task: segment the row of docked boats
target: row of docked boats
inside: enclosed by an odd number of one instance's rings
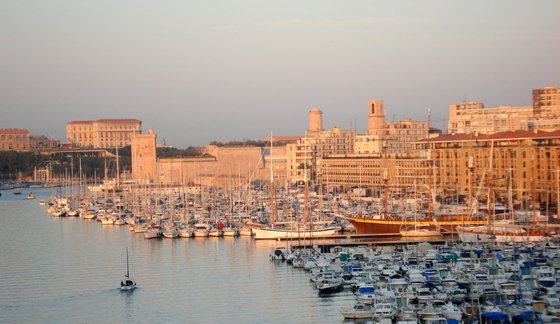
[[[135,216],[132,212],[125,210],[117,210],[105,207],[100,204],[94,203],[92,204],[84,202],[80,203],[80,207],[76,209],[69,207],[73,204],[68,199],[52,197],[48,203],[48,213],[55,217],[63,217],[78,216],[90,220],[96,220],[102,225],[128,225],[131,232],[143,234],[146,239],[150,239],[162,237],[168,238],[209,237],[226,237],[249,236],[253,235],[251,227],[242,227],[232,224],[203,222],[196,222],[192,219],[187,221],[183,218],[180,220],[175,220],[167,215],[160,214],[153,217],[141,217]]]
[[[208,236],[236,236],[238,232],[250,230],[255,239],[304,239],[336,237],[341,231],[356,230],[356,234],[369,234],[376,233],[407,237],[439,237],[443,234],[457,235],[463,242],[532,242],[550,240],[557,234],[549,228],[543,230],[543,217],[534,217],[540,221],[540,225],[531,227],[532,224],[519,224],[516,217],[502,217],[489,222],[489,215],[478,213],[468,216],[465,209],[458,206],[437,208],[444,212],[422,213],[400,213],[392,207],[386,215],[376,205],[360,207],[351,200],[337,196],[326,195],[325,197],[311,196],[307,207],[303,198],[297,195],[285,196],[278,194],[279,206],[292,206],[273,209],[263,203],[267,196],[244,203],[235,202],[236,209],[229,206],[224,193],[214,192],[214,203],[198,205],[195,194],[183,195],[175,193],[145,197],[130,197],[124,194],[118,198],[79,199],[75,198],[54,198],[49,201],[49,210],[55,217],[68,216],[79,216],[90,219],[94,217],[106,225],[124,225],[123,211],[142,216],[136,218],[170,228],[167,236],[174,236],[173,232],[182,231],[187,224],[196,235],[194,225],[198,223],[207,225]],[[170,218],[173,224],[182,223],[180,226],[163,224]],[[222,224],[234,224],[238,227],[221,228]],[[203,229],[198,228],[198,236],[206,236]],[[362,214],[354,216],[343,216],[353,214],[359,209]],[[302,220],[300,213],[307,216],[307,220]]]
[[[543,242],[529,246],[525,244],[513,243],[495,245],[465,244],[434,246],[425,242],[417,245],[375,247],[334,247],[328,252],[320,253],[314,250],[291,250],[285,247],[277,247],[270,253],[270,260],[276,262],[286,262],[292,266],[309,272],[310,280],[320,295],[336,296],[343,290],[351,291],[355,296],[355,304],[340,311],[345,319],[370,319],[384,323],[514,323],[560,323],[560,252],[553,242]]]

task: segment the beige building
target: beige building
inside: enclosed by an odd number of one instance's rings
[[[93,121],[74,121],[67,123],[67,143],[80,147],[110,148],[127,146],[132,144],[132,134],[141,134],[141,121],[136,119],[101,119]]]
[[[132,137],[131,155],[132,173],[132,178],[140,184],[156,183],[158,180],[156,148],[156,135],[151,129],[145,134],[133,134]]]
[[[533,90],[534,123],[534,128],[542,130],[553,130],[560,129],[560,87],[556,86],[557,87],[548,87],[536,89]]]
[[[271,169],[276,182],[283,184],[286,180],[286,159],[285,146],[261,147],[254,146],[232,147],[219,147],[211,144],[204,149],[205,157],[187,158],[156,158],[156,135],[151,131],[146,134],[138,134],[134,136],[132,148],[132,178],[139,184],[159,184],[167,186],[212,186],[226,188],[233,188],[246,187],[249,183],[260,180],[267,181],[271,179]]]
[[[270,166],[273,170],[272,174],[276,183],[284,183],[286,179],[285,168],[286,164],[285,155],[285,147],[273,147],[271,156],[269,147],[258,147],[254,146],[244,147],[219,147],[211,145],[204,150],[212,157],[182,158],[162,158],[157,161],[158,172],[160,176],[159,181],[164,184],[194,186],[209,186],[225,188],[245,188],[251,183],[258,181],[269,181],[271,177]]]
[[[295,143],[286,145],[287,164],[287,169],[289,181],[293,183],[303,181],[306,175],[308,180],[313,178],[316,171],[317,161],[326,156],[345,154],[352,154],[354,150],[354,142],[357,134],[353,131],[343,130],[336,127],[331,130],[323,131],[307,135]]]
[[[25,151],[30,149],[30,134],[29,130],[25,129],[17,128],[0,128],[0,151],[6,151],[10,150],[17,151]]]
[[[415,146],[419,154],[429,152],[434,163],[435,182],[440,190],[465,194],[469,192],[474,196],[479,187],[484,188],[479,195],[487,195],[489,187],[492,192],[492,197],[507,197],[509,187],[513,188],[513,197],[517,203],[521,203],[529,197],[535,197],[539,202],[550,201],[557,201],[560,165],[560,130],[552,132],[538,131],[522,131],[495,133],[490,135],[476,134],[448,134],[418,142]]]
[[[477,102],[464,102],[459,104],[453,104],[449,105],[449,110],[448,133],[467,134],[478,132],[484,134],[489,134],[499,132],[519,130],[527,130],[531,128],[533,117],[533,107],[529,106],[516,107],[510,106],[503,106],[492,108],[485,108],[483,103]]]
[[[560,129],[560,86],[533,89],[533,106],[522,106],[518,107],[508,106],[503,106],[492,108],[485,108],[483,103],[477,102],[465,102],[458,104],[453,104],[449,105],[449,110],[448,133],[453,134],[465,134],[476,133],[489,134],[499,132],[536,129],[541,130],[553,130]]]
[[[307,136],[295,143],[287,145],[288,176],[291,182],[303,181],[307,172],[307,179],[319,180],[315,178],[321,174],[322,160],[332,156],[338,156],[338,160],[347,155],[369,156],[382,154],[393,158],[405,156],[405,152],[409,152],[413,142],[429,137],[429,127],[428,122],[405,119],[401,121],[385,123],[384,101],[380,100],[369,100],[368,105],[368,130],[363,134],[357,135],[355,131],[342,130],[336,127],[327,131],[322,130],[322,113],[315,107],[309,113],[309,124]],[[307,170],[303,167],[307,159]]]
[[[385,135],[385,118],[384,105],[383,100],[369,100],[368,103],[368,126],[367,135]]]
[[[344,156],[340,155],[336,155],[325,157],[321,160],[321,167],[319,168],[318,181],[324,188],[336,189],[340,191],[347,191],[354,187],[365,188],[369,188],[375,196],[379,196],[385,185],[392,192],[398,192],[404,189],[412,189],[423,190],[424,186],[430,183],[430,174],[429,161],[425,158],[414,158],[399,156],[385,157],[380,154],[364,155],[353,154]]]

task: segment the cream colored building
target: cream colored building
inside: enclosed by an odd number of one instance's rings
[[[489,134],[499,132],[519,130],[527,130],[531,128],[533,117],[533,107],[529,106],[514,107],[512,106],[503,106],[492,108],[485,108],[483,103],[477,102],[466,102],[458,104],[453,104],[449,105],[449,110],[448,133],[463,133],[468,134],[477,132],[484,134]]]
[[[261,147],[253,146],[231,147],[221,147],[213,145],[207,146],[204,151],[205,157],[183,158],[156,158],[156,136],[151,130],[146,134],[138,134],[134,136],[132,148],[132,178],[139,184],[156,184],[166,186],[209,186],[227,188],[245,188],[251,183],[257,181],[269,181],[272,174],[276,183],[284,183],[286,179],[286,155],[285,146]]]
[[[364,134],[357,135],[355,131],[342,130],[336,127],[327,131],[322,130],[322,114],[316,107],[309,112],[309,124],[307,137],[301,138],[297,143],[287,145],[288,176],[291,182],[303,181],[307,172],[307,179],[315,180],[321,174],[322,160],[328,157],[334,156],[357,155],[369,156],[383,154],[389,157],[406,156],[405,152],[409,152],[413,142],[429,137],[429,129],[428,122],[416,121],[409,119],[389,123],[385,122],[384,100],[370,100],[367,107],[368,129]],[[307,170],[303,167],[307,159]]]
[[[427,121],[414,121],[409,118],[403,120],[399,121],[386,123],[387,153],[393,155],[404,154],[410,151],[412,147],[412,143],[429,137],[429,125]]]
[[[219,147],[211,145],[204,150],[212,157],[180,158],[162,158],[157,161],[158,170],[160,177],[159,181],[163,184],[179,185],[183,184],[189,186],[196,185],[226,188],[245,188],[251,183],[258,181],[269,181],[271,177],[270,167],[274,168],[272,174],[276,183],[284,183],[286,179],[285,168],[286,164],[285,157],[285,147],[273,147],[271,156],[269,147],[258,147],[254,146],[244,147]]]
[[[384,123],[383,134],[370,134],[369,131],[364,134],[356,135],[354,154],[380,154],[378,153],[388,154],[393,156],[405,154],[410,151],[412,143],[429,137],[429,127],[427,121],[416,121],[409,118],[400,121]]]
[[[560,129],[560,87],[556,86],[554,87],[546,87],[537,89],[533,89],[533,96],[534,118],[533,125],[534,123],[534,128],[542,130],[553,130]]]
[[[128,146],[132,144],[132,134],[141,134],[141,121],[136,119],[101,119],[93,121],[74,121],[67,123],[67,143],[80,147],[109,148]]]
[[[383,151],[383,147],[386,147],[387,144],[384,140],[385,136],[381,135],[357,134],[355,140],[354,151],[353,153],[361,155],[379,154]]]
[[[448,133],[453,134],[465,134],[476,133],[489,134],[499,132],[536,129],[541,130],[551,130],[560,129],[560,87],[556,86],[533,89],[533,106],[522,106],[518,107],[510,106],[501,106],[493,108],[485,108],[483,103],[477,102],[465,102],[458,104],[453,104],[449,105],[449,110]]]
[[[354,131],[343,130],[336,127],[330,130],[309,134],[302,138],[294,144],[290,144],[286,145],[287,159],[287,169],[289,181],[293,183],[305,180],[305,176],[307,173],[307,180],[312,179],[316,171],[317,161],[326,156],[345,154],[352,154],[354,150],[354,145],[356,134]]]
[[[157,183],[158,179],[158,169],[156,151],[156,135],[151,129],[145,134],[133,134],[131,149],[132,178],[137,181],[137,183],[142,184]]]
[[[375,196],[379,196],[385,185],[389,188],[391,192],[398,192],[404,189],[410,189],[423,190],[424,186],[430,183],[430,174],[429,161],[425,158],[411,158],[407,156],[401,156],[397,155],[390,157],[385,157],[380,154],[362,155],[353,154],[351,155],[335,155],[324,157],[321,161],[320,171],[318,175],[318,183],[329,190],[335,188],[340,191],[347,191],[354,187],[369,188]]]
[[[6,151],[10,150],[17,151],[25,151],[30,149],[30,134],[29,130],[25,129],[17,128],[0,128],[0,151]]]
[[[507,197],[510,185],[516,202],[521,203],[529,197],[535,197],[539,202],[550,201],[557,201],[560,165],[560,130],[549,132],[532,130],[526,131],[503,132],[488,135],[480,134],[447,134],[434,138],[421,141],[414,145],[419,154],[429,152],[434,163],[435,182],[440,190],[465,194],[471,192],[474,197],[479,187],[483,189],[479,192],[482,196],[487,195],[490,188],[493,197]]]

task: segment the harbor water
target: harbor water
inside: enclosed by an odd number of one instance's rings
[[[13,195],[12,191],[2,191],[0,202],[0,323],[250,323],[343,323],[340,309],[353,305],[355,298],[349,290],[322,298],[310,282],[308,273],[282,263],[270,262],[268,256],[274,246],[286,242],[256,241],[248,237],[230,238],[157,239],[148,241],[141,235],[130,232],[127,226],[103,226],[95,221],[89,221],[76,217],[53,217],[47,214],[46,207],[38,204],[40,199],[47,199],[53,192],[49,189],[25,188],[20,195]],[[131,277],[137,281],[139,288],[130,292],[120,291],[119,284],[126,271],[126,250],[128,246]],[[31,190],[36,196],[35,200],[25,199]]]

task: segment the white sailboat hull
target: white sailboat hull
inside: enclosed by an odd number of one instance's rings
[[[539,235],[507,234],[496,234],[482,233],[463,231],[458,231],[459,237],[463,243],[486,243],[490,242],[505,243],[520,243],[535,242],[548,241],[552,239],[543,235]]]
[[[293,229],[295,230],[285,229],[259,228],[253,228],[252,231],[255,239],[271,239],[294,238],[294,239],[301,238],[308,238],[330,236],[336,235],[340,229],[339,227],[330,227],[321,229],[313,230],[301,230]]]

